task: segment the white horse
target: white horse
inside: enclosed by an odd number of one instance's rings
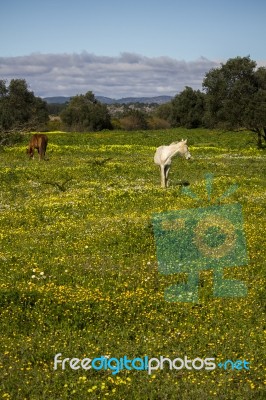
[[[168,176],[172,159],[176,155],[181,157],[185,157],[187,160],[191,158],[190,152],[189,152],[187,144],[187,140],[183,140],[180,142],[174,142],[167,146],[164,145],[157,148],[154,157],[154,162],[160,167],[161,177],[161,186],[164,188],[168,186]]]

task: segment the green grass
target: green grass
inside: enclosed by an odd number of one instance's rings
[[[256,149],[256,138],[249,132],[217,132],[202,130],[173,129],[160,132],[108,132],[81,134],[50,132],[47,154],[49,161],[27,160],[25,149],[28,138],[20,145],[0,150],[0,247],[1,375],[0,396],[4,399],[126,399],[140,400],[151,399],[217,399],[264,399],[263,382],[265,375],[263,368],[265,321],[264,309],[265,299],[265,152]],[[208,205],[204,176],[208,171],[214,174],[213,201],[224,193],[231,184],[238,184],[240,188],[221,204],[240,203],[243,207],[245,230],[250,261],[247,267],[225,268],[225,277],[244,281],[248,288],[248,296],[241,298],[214,298],[212,291],[213,279],[212,270],[200,273],[199,304],[164,301],[164,289],[171,284],[184,281],[186,274],[159,275],[151,218],[153,213]],[[250,371],[213,370],[159,370],[150,375],[145,371],[122,371],[114,376],[111,371],[53,370],[53,360],[56,353],[62,353],[63,358],[92,358],[103,355],[114,357],[180,357],[197,358],[215,357],[216,361],[245,359],[250,362]],[[193,158],[190,162],[182,159],[174,160],[170,173],[170,187],[166,190],[161,189],[159,171],[153,163],[153,157],[156,146],[187,138]],[[196,201],[182,194],[182,182],[187,184],[202,200]]]

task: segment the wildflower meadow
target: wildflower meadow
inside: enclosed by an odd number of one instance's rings
[[[217,399],[222,400],[265,399],[265,307],[265,221],[266,158],[264,149],[256,150],[256,136],[250,132],[227,132],[204,130],[187,130],[179,128],[160,131],[105,131],[97,133],[78,133],[48,132],[47,161],[28,160],[25,150],[31,133],[25,135],[23,143],[0,149],[0,310],[1,316],[0,399],[50,400],[85,399],[158,400],[162,399],[201,400]],[[152,217],[156,213],[203,207],[214,204],[219,197],[221,205],[241,203],[248,258],[248,265],[224,267],[224,277],[245,282],[248,295],[240,297],[214,297],[213,292],[213,269],[200,270],[198,302],[166,301],[163,290],[170,285],[187,281],[186,273],[161,274],[158,267]],[[187,138],[192,160],[174,159],[171,167],[169,188],[161,189],[159,170],[152,161],[156,147]],[[126,356],[128,360],[138,358],[134,368],[125,367],[118,371],[113,368],[97,368],[77,368],[78,361],[69,362],[73,359],[114,359],[112,364]],[[181,366],[184,359],[195,360],[196,368],[171,368],[170,361],[150,373],[140,364],[143,357],[178,359]],[[211,199],[206,191],[205,175],[212,173],[213,177]],[[215,359],[216,368],[208,370],[199,363],[206,358]],[[61,360],[68,358],[63,367],[61,362],[54,368],[55,354],[61,354]],[[235,183],[239,188],[229,196],[221,197]],[[191,189],[197,198],[186,195],[184,187]],[[222,367],[227,359],[237,363]]]

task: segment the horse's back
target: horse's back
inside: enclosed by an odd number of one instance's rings
[[[46,134],[35,134],[36,139],[39,145],[41,143],[46,143],[48,142],[48,138]]]
[[[169,146],[161,145],[163,146],[161,146],[157,148],[154,156],[154,160],[155,164],[160,165],[164,164],[166,161],[169,155]]]
[[[30,145],[35,148],[46,148],[48,142],[48,138],[47,135],[43,134],[33,134],[30,141]]]

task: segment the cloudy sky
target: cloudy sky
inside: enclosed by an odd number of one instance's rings
[[[174,95],[188,86],[199,90],[206,72],[233,57],[249,55],[260,66],[266,66],[265,42],[266,32],[266,0],[164,0],[136,0],[132,1],[120,0],[7,0],[0,3],[1,22],[0,27],[0,79],[24,78],[35,95],[42,96],[75,95],[92,90],[94,94],[115,98],[134,96]]]

